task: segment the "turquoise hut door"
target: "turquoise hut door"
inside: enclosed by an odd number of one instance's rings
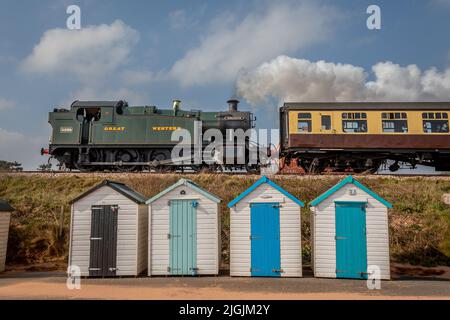
[[[170,248],[169,271],[171,275],[197,275],[197,239],[196,228],[197,230],[196,209],[199,203],[194,200],[170,200],[170,213],[169,244]]]
[[[336,202],[336,278],[343,278],[367,279],[367,256],[366,233],[366,212],[365,207],[366,203],[356,202]]]
[[[279,277],[281,272],[280,239],[280,212],[278,203],[255,203],[251,205],[251,276],[274,277]]]

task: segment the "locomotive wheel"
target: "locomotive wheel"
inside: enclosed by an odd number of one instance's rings
[[[152,161],[161,161],[168,160],[170,157],[170,152],[167,150],[159,150],[161,151],[156,151],[152,156]],[[164,165],[159,165],[154,168],[155,172],[160,173],[165,173],[169,172],[174,171],[174,168],[172,166]]]
[[[128,162],[133,162],[137,161],[137,159],[138,153],[134,150],[121,150],[123,151],[119,151],[116,155],[116,161],[125,163]],[[120,166],[121,165],[117,166],[116,167],[117,170],[123,172],[131,172],[136,171],[138,170],[138,166],[128,166],[130,165]]]

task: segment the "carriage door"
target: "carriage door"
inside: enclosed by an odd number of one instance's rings
[[[170,225],[168,239],[169,237],[169,248],[170,252],[169,265],[169,271],[171,275],[197,275],[197,253],[196,214],[198,203],[196,200],[170,200]]]
[[[116,275],[117,236],[118,206],[116,205],[106,205],[104,206],[93,206],[91,210],[91,227],[90,250],[90,255],[89,276],[99,277],[112,276]]]
[[[252,203],[251,208],[251,276],[275,277],[279,277],[281,270],[280,239],[280,212],[278,203]]]
[[[367,279],[367,258],[366,235],[366,211],[365,209],[366,203],[356,202],[336,202],[336,234],[335,238],[336,242],[336,278],[344,278]]]
[[[327,133],[331,133],[333,132],[332,123],[332,116],[331,114],[321,113],[321,132]]]

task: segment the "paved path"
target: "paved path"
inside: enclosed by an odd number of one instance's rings
[[[223,277],[173,278],[169,277],[139,278],[81,279],[81,290],[68,290],[66,286],[66,279],[62,273],[21,273],[11,272],[0,275],[0,299],[222,299],[226,300],[235,299],[239,300],[252,299],[450,299],[450,281],[440,280],[405,280],[383,281],[381,290],[368,290],[365,281],[353,280],[321,279],[309,278],[237,278]]]

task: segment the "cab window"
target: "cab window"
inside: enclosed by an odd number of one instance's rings
[[[408,132],[408,128],[407,113],[403,112],[402,113],[398,112],[390,112],[386,113],[382,113],[382,126],[383,132],[388,133],[406,133]]]
[[[77,120],[81,122],[86,122],[99,121],[101,118],[101,108],[79,108],[77,111],[76,116]]]
[[[449,133],[449,126],[448,113],[442,112],[427,112],[422,114],[423,122],[423,129],[424,133]]]
[[[342,115],[343,131],[349,133],[365,133],[368,131],[367,120],[367,114],[363,112],[364,113],[343,113]]]
[[[299,113],[298,116],[298,132],[301,133],[307,133],[312,131],[312,126],[311,113]]]

